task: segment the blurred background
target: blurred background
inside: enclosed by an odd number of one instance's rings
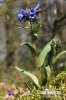
[[[26,46],[22,47],[21,48],[20,44],[27,41],[31,42],[30,30],[26,28],[28,25],[26,21],[26,23],[18,22],[18,20],[17,15],[20,9],[30,7],[28,8],[35,7],[39,2],[42,6],[42,11],[39,16],[39,22],[41,25],[41,30],[40,28],[38,39],[36,41],[37,48],[40,52],[44,46],[48,43],[55,34],[59,34],[59,35],[61,39],[61,43],[60,48],[58,52],[59,52],[66,49],[66,0],[0,0],[0,80],[3,80],[7,82],[9,80],[13,82],[17,82],[17,80],[21,80],[19,79],[24,77],[20,77],[20,73],[16,71],[14,67],[17,66],[21,67],[25,69],[33,72],[35,74],[36,66],[34,62],[34,58],[33,58],[31,53],[27,47]],[[60,62],[53,66],[56,66],[55,69],[57,72],[57,66],[59,66],[61,70],[63,70],[66,58],[64,60]],[[56,23],[57,21],[57,25]]]

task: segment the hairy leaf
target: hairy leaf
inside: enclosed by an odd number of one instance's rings
[[[25,71],[22,69],[16,66],[15,68],[20,72],[21,72],[26,75],[30,77],[32,79],[36,86],[40,87],[40,85],[37,77],[31,73],[27,71]]]

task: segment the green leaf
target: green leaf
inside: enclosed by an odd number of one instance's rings
[[[51,50],[51,45],[48,43],[43,49],[40,53],[38,57],[39,62],[39,66],[42,66],[45,61],[45,59],[47,55]]]
[[[30,77],[36,85],[36,86],[40,87],[40,85],[37,77],[31,73],[27,71],[25,71],[22,69],[16,66],[14,67],[20,72],[21,72],[26,75]]]
[[[48,67],[45,67],[47,75],[47,79],[50,79],[51,73],[51,71],[50,66],[46,66]]]
[[[32,34],[34,34],[38,33],[39,29],[41,25],[39,24],[32,30]]]
[[[46,45],[40,53],[38,57],[39,65],[40,66],[42,66],[45,61],[45,59],[48,53],[51,51],[52,47],[51,48],[52,42],[58,42],[60,40],[58,35],[57,35]],[[51,59],[51,58],[50,57],[50,59]]]
[[[52,64],[56,63],[59,59],[64,59],[62,58],[66,57],[66,51],[62,51],[62,52],[57,55],[58,56],[53,57]]]
[[[59,35],[57,33],[54,38],[50,41],[50,44],[53,40],[56,44],[56,42],[60,41]]]
[[[44,67],[46,66],[42,66],[42,80],[44,81],[45,79],[45,83],[46,82],[51,79],[51,69],[49,65],[48,66]]]
[[[23,43],[19,45],[21,45],[21,46],[25,45],[28,46],[32,53],[33,53],[37,54],[37,51],[34,46],[30,43]]]

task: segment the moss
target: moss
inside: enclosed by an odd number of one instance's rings
[[[43,94],[41,93],[42,89],[37,90],[34,88],[31,92],[25,95],[22,95],[20,100],[62,100],[62,96],[61,95],[57,95],[47,94]],[[51,90],[55,90],[55,86],[54,88],[53,85]],[[50,87],[48,87],[48,90],[50,90]],[[44,87],[43,90],[45,89]]]
[[[62,72],[58,74],[54,80],[52,81],[52,85],[56,86],[57,87],[61,87],[64,83],[65,85],[66,75],[66,71],[62,71]]]

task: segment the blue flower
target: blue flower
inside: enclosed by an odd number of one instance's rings
[[[37,4],[35,8],[36,11],[41,10],[42,7],[41,4]]]
[[[25,16],[25,11],[22,9],[21,9],[18,14],[18,21],[20,21],[20,23]]]
[[[31,7],[29,17],[31,19],[35,19],[36,17],[36,11],[33,7],[32,9]]]
[[[38,14],[40,10],[41,12],[41,5],[39,3],[36,7],[29,9],[30,8],[22,9],[20,10],[18,14],[18,21],[20,21],[20,22],[24,19],[28,20],[29,19],[35,19],[37,15],[37,12]]]
[[[9,96],[13,95],[13,90],[8,90],[8,94]]]
[[[29,18],[30,13],[30,9],[28,8],[26,8],[25,11],[25,17],[28,18]]]

